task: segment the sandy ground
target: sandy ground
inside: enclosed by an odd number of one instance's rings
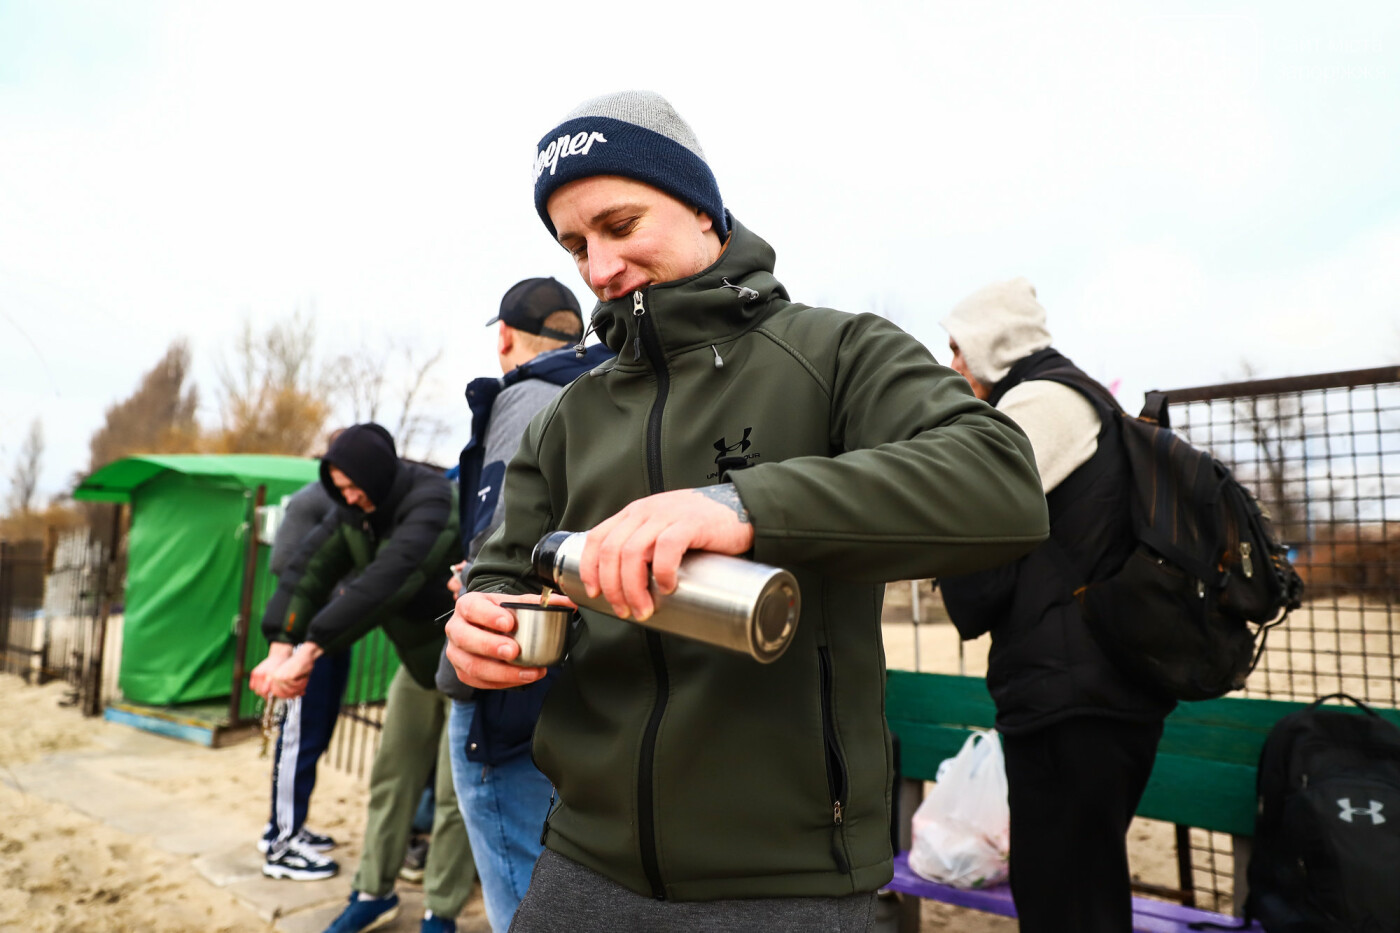
[[[364,779],[323,765],[309,823],[344,842],[334,853],[344,867],[339,878],[317,883],[272,882],[261,877],[254,842],[265,818],[270,760],[260,758],[258,740],[210,750],[85,717],[60,704],[67,689],[61,683],[32,688],[16,677],[0,674],[0,708],[8,725],[0,734],[0,931],[22,933],[184,933],[188,931],[318,933],[340,911],[358,855],[365,808]],[[887,599],[886,650],[890,667],[939,672],[985,673],[987,640],[961,644],[943,615],[941,603],[923,584],[919,601],[920,626],[911,626],[911,595],[908,583],[890,585]],[[1171,828],[1163,824],[1139,820],[1130,831],[1130,848],[1134,875],[1153,884],[1174,884],[1175,870]],[[923,904],[924,929],[990,933],[1016,930],[1016,922],[931,903]],[[417,930],[421,891],[400,883],[405,909],[388,933]],[[479,894],[458,919],[462,933],[486,933]]]
[[[0,929],[38,933],[145,930],[162,933],[202,930],[237,933],[266,930],[268,925],[231,895],[204,881],[187,857],[160,850],[147,839],[112,828],[64,804],[45,799],[43,787],[28,785],[20,775],[28,764],[99,745],[105,734],[116,728],[59,705],[66,689],[61,683],[34,689],[15,676],[0,676],[0,703],[7,725],[0,739]],[[103,793],[100,785],[89,789],[95,799]]]
[[[90,718],[60,704],[67,690],[61,683],[32,688],[15,676],[0,675],[0,709],[8,726],[0,733],[0,931],[7,933],[231,933],[320,933],[342,909],[358,859],[367,796],[362,780],[323,766],[312,806],[309,824],[343,841],[333,854],[343,865],[338,878],[309,884],[263,879],[255,843],[267,816],[270,760],[259,757],[260,741],[247,741],[219,749],[209,749]],[[420,886],[399,883],[402,911],[386,933],[416,932],[422,910]],[[478,892],[458,919],[461,933],[489,933]]]

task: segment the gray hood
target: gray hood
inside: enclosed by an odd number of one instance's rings
[[[1046,326],[1046,312],[1037,300],[1034,286],[1025,277],[986,286],[961,301],[941,323],[960,349],[969,370],[978,381],[990,389],[1004,377],[1015,362],[1051,345],[1051,336]]]

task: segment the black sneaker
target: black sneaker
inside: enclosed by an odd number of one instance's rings
[[[293,838],[294,842],[307,849],[318,852],[324,852],[333,849],[338,843],[330,836],[313,832],[304,827]],[[258,851],[264,855],[268,852],[274,838],[273,831],[270,827],[259,840],[257,844]]]
[[[425,874],[425,866],[431,837],[424,835],[414,835],[409,842],[401,867],[398,873],[399,878],[410,883],[421,883]]]
[[[339,869],[338,863],[316,852],[301,846],[294,840],[284,852],[276,855],[269,853],[264,863],[262,871],[265,876],[300,881],[322,880],[335,876]]]

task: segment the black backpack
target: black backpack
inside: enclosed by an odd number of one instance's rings
[[[1262,750],[1257,780],[1258,808],[1252,854],[1248,866],[1249,891],[1245,916],[1259,920],[1268,933],[1395,933],[1400,930],[1400,729],[1359,701],[1344,694],[1333,694],[1281,719],[1270,732]],[[1318,708],[1326,699],[1349,699],[1364,711]]]
[[[1052,377],[1086,394],[1103,418],[1114,418],[1131,476],[1131,519],[1135,547],[1118,572],[1074,590],[1094,638],[1118,669],[1149,690],[1180,700],[1210,699],[1241,688],[1263,649],[1262,630],[1281,623],[1300,604],[1303,586],[1257,500],[1219,460],[1187,443],[1169,428],[1164,395],[1152,392],[1140,417],[1128,417],[1104,389]]]

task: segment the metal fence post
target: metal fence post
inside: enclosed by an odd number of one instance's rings
[[[259,485],[253,497],[246,525],[247,534],[243,577],[239,611],[235,628],[235,650],[228,717],[230,726],[239,724],[242,719],[240,710],[246,673],[246,655],[250,628],[253,596],[258,560],[258,545],[257,522],[258,510],[266,504],[266,485]]]

